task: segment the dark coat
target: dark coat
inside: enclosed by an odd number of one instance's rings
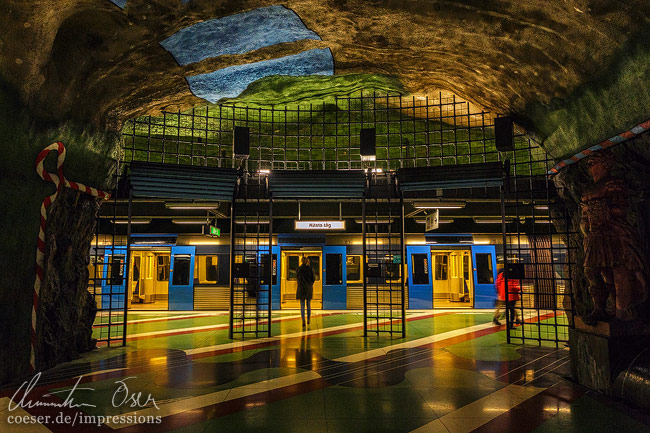
[[[310,266],[302,265],[297,269],[297,284],[296,299],[300,299],[311,300],[313,296],[313,286],[315,279],[315,275],[313,270]]]

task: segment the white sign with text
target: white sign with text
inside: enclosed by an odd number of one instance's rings
[[[439,209],[435,209],[435,211],[427,215],[426,214],[425,224],[426,228],[425,231],[429,231],[434,230],[439,228]]]
[[[345,230],[345,221],[340,220],[324,221],[311,221],[295,220],[295,229],[298,230]]]

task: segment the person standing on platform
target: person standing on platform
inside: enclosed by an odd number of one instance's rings
[[[515,304],[520,298],[519,292],[520,294],[521,289],[519,281],[515,279],[509,279],[508,284],[508,292],[506,295],[505,280],[503,265],[499,264],[497,268],[499,272],[497,278],[496,286],[497,292],[496,310],[494,314],[493,321],[494,325],[501,325],[499,320],[501,316],[501,309],[505,308],[506,312],[509,316],[510,328],[514,328],[514,323],[523,324],[515,308]]]
[[[313,296],[313,286],[315,279],[314,271],[310,265],[310,261],[308,257],[303,257],[301,266],[297,270],[297,284],[296,299],[300,299],[302,324],[303,327],[310,323],[311,305],[311,300]],[[307,320],[305,323],[305,306],[307,310]]]

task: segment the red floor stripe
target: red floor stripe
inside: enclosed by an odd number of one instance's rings
[[[263,348],[266,348],[279,345],[288,341],[305,338],[302,336],[294,336],[296,337],[282,338],[277,340],[239,347],[226,348],[194,355],[188,353],[187,357],[191,359],[196,359]],[[151,371],[148,367],[127,367],[123,369],[106,373],[102,373],[91,376],[85,377],[80,381],[81,384],[110,379],[116,379],[135,374]],[[78,376],[59,381],[42,385],[33,389],[34,393],[45,393],[47,390],[67,386],[72,386],[77,380]],[[321,332],[313,334],[307,336],[308,339],[322,337],[363,329],[363,325],[361,323],[359,326],[343,329]],[[445,312],[441,313],[434,313],[429,315],[416,317],[407,318],[408,321],[420,320],[444,315],[455,314],[452,312]],[[11,396],[14,392],[10,390],[5,390],[0,393],[0,397]],[[344,313],[330,313],[333,314],[346,314]]]
[[[147,431],[156,432],[162,432],[180,426],[186,426],[231,413],[237,412],[253,406],[257,406],[299,395],[329,386],[321,378],[269,391],[246,397],[212,405],[191,411],[191,415],[187,412],[163,418],[162,424],[145,425]],[[505,327],[503,326],[488,328],[417,347],[421,349],[429,347],[433,349],[437,349],[490,334],[502,331]],[[27,409],[28,413],[35,415],[57,415],[60,411],[73,418],[82,414],[80,410],[67,408],[54,410],[54,408],[40,407]],[[136,373],[138,369],[132,369],[113,372],[82,379],[79,383],[84,383],[111,378],[120,378],[126,375]],[[45,425],[55,432],[85,432],[89,430],[87,425],[78,425],[74,426],[54,424]],[[70,385],[76,383],[76,377],[56,384],[49,384],[32,389],[33,395],[38,395],[39,389],[42,393],[50,389]],[[351,329],[362,329],[362,326],[323,333],[313,334],[309,337],[319,337],[338,333],[347,332]],[[137,425],[120,429],[125,432],[136,431],[140,430],[143,426]],[[101,427],[93,426],[91,431],[114,431],[108,427],[103,425]],[[436,314],[426,315],[428,316],[408,318],[407,321],[427,319],[432,317]],[[452,312],[445,312],[438,315],[455,314]],[[7,396],[11,396],[14,392],[6,391]],[[55,397],[54,401],[64,401]],[[303,338],[298,336],[286,339]],[[537,317],[528,320],[536,321]],[[369,361],[364,359],[363,363]]]
[[[176,317],[172,316],[147,319],[138,319],[131,321],[127,321],[127,325],[130,325],[142,323],[152,323],[162,321],[187,320],[191,320],[196,318],[215,317],[220,317],[221,314],[216,315],[212,314],[200,314],[196,315],[181,317]],[[93,324],[93,328],[102,328],[110,325],[107,323],[101,323],[97,324]],[[114,322],[112,325],[115,326]]]
[[[305,338],[310,339],[320,337],[325,337],[338,334],[361,330],[363,329],[363,322],[358,325],[350,328],[326,331],[327,328],[323,328],[324,330],[318,333],[311,334],[304,336],[296,336],[283,338],[281,335],[279,340],[264,342],[252,345],[231,348],[219,349],[213,351],[200,353],[194,355],[190,353],[188,357],[192,359],[196,359],[227,354],[275,346],[285,343],[292,340]],[[417,320],[421,320],[455,313],[449,312],[442,312],[423,316],[407,318],[406,322]],[[369,325],[369,329],[375,328],[378,325]]]
[[[330,386],[323,377],[297,384],[268,391],[264,391],[257,394],[211,405],[163,418],[161,424],[147,426],[146,432],[160,433],[184,426],[185,427],[229,414],[241,411],[251,407],[256,407],[328,387]],[[501,327],[495,327],[443,340],[438,342],[416,347],[423,348],[430,346],[437,349],[485,335],[502,331]],[[130,426],[118,430],[119,432],[128,433],[141,431],[141,426]],[[354,364],[363,364],[369,361],[364,360]]]
[[[229,328],[229,323],[213,325],[212,327],[195,330],[186,330],[166,333],[158,335],[153,335],[134,337],[127,337],[127,341],[134,341],[153,338],[160,338],[172,336],[190,334],[215,331],[221,330]],[[272,319],[272,323],[291,322],[302,320],[298,317],[289,319],[284,319],[280,318]],[[318,317],[330,316],[340,314],[346,314],[344,313],[326,313],[324,314],[320,314]],[[236,324],[233,328],[241,328],[242,324]],[[268,322],[264,321],[260,324],[265,324]],[[159,331],[150,331],[154,333]],[[160,330],[163,332],[166,330]]]

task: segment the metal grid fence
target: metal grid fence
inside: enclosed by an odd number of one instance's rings
[[[524,295],[516,307],[526,322],[508,332],[509,339],[561,342],[567,340],[572,308],[570,271],[574,255],[564,239],[571,233],[560,233],[547,221],[566,214],[557,200],[557,193],[546,175],[554,162],[538,144],[521,132],[514,133],[514,151],[496,151],[493,116],[453,97],[421,98],[360,93],[315,103],[273,107],[218,105],[196,108],[189,112],[165,112],[160,116],[147,116],[131,120],[123,127],[123,162],[146,161],[179,164],[241,168],[250,173],[271,169],[297,169],[304,170],[373,168],[376,172],[393,170],[404,167],[419,167],[509,161],[509,179],[505,196],[506,223],[504,241],[504,261],[525,263],[527,276],[522,281]],[[360,156],[359,135],[362,128],[376,128],[376,161],[363,163]],[[250,131],[250,157],[238,161],[233,154],[233,131],[235,126],[247,126]]]
[[[128,250],[126,239],[124,235],[126,227],[115,224],[118,219],[117,215],[125,213],[125,204],[118,201],[115,189],[112,198],[102,204],[105,208],[109,208],[113,216],[109,227],[97,215],[95,234],[92,241],[88,259],[88,268],[89,274],[88,291],[92,295],[96,305],[97,311],[93,325],[92,337],[97,339],[97,346],[126,345],[127,308],[128,304],[127,293],[129,269]]]
[[[547,176],[537,174],[531,171],[529,175],[513,174],[506,185],[505,204],[506,221],[504,234],[505,262],[523,264],[524,278],[519,281],[521,288],[521,300],[516,303],[516,309],[522,324],[511,329],[511,318],[507,316],[508,330],[508,340],[535,341],[539,344],[569,342],[569,328],[573,326],[572,269],[575,265],[575,246],[570,246],[568,239],[574,234],[568,211],[561,200],[551,179]],[[512,173],[521,173],[531,166],[544,165],[548,171],[555,163],[546,153],[530,151],[526,158],[514,158]]]
[[[490,113],[474,109],[468,102],[441,96],[435,99],[359,93],[348,97],[341,97],[319,103],[298,104],[281,108],[226,105],[207,106],[184,113],[163,112],[161,116],[146,116],[128,121],[123,128],[124,161],[129,162],[134,160],[205,166],[238,167],[232,148],[234,126],[244,126],[250,129],[250,155],[244,163],[244,168],[253,173],[259,170],[274,169],[361,169],[362,165],[359,148],[359,136],[361,128],[376,128],[376,159],[371,168],[387,170],[409,167],[419,167],[500,161],[519,158],[523,163],[529,158],[526,152],[545,153],[540,147],[531,143],[528,137],[520,133],[515,134],[515,152],[499,153],[495,146],[493,117]],[[546,167],[536,154],[526,167],[520,163],[516,168],[525,170],[522,174],[543,174]]]
[[[396,335],[406,338],[406,302],[404,266],[405,254],[403,219],[403,204],[393,175],[381,182],[376,173],[370,173],[368,180],[366,196],[363,202],[363,257],[366,262],[366,274],[364,280],[364,336],[370,333]]]

